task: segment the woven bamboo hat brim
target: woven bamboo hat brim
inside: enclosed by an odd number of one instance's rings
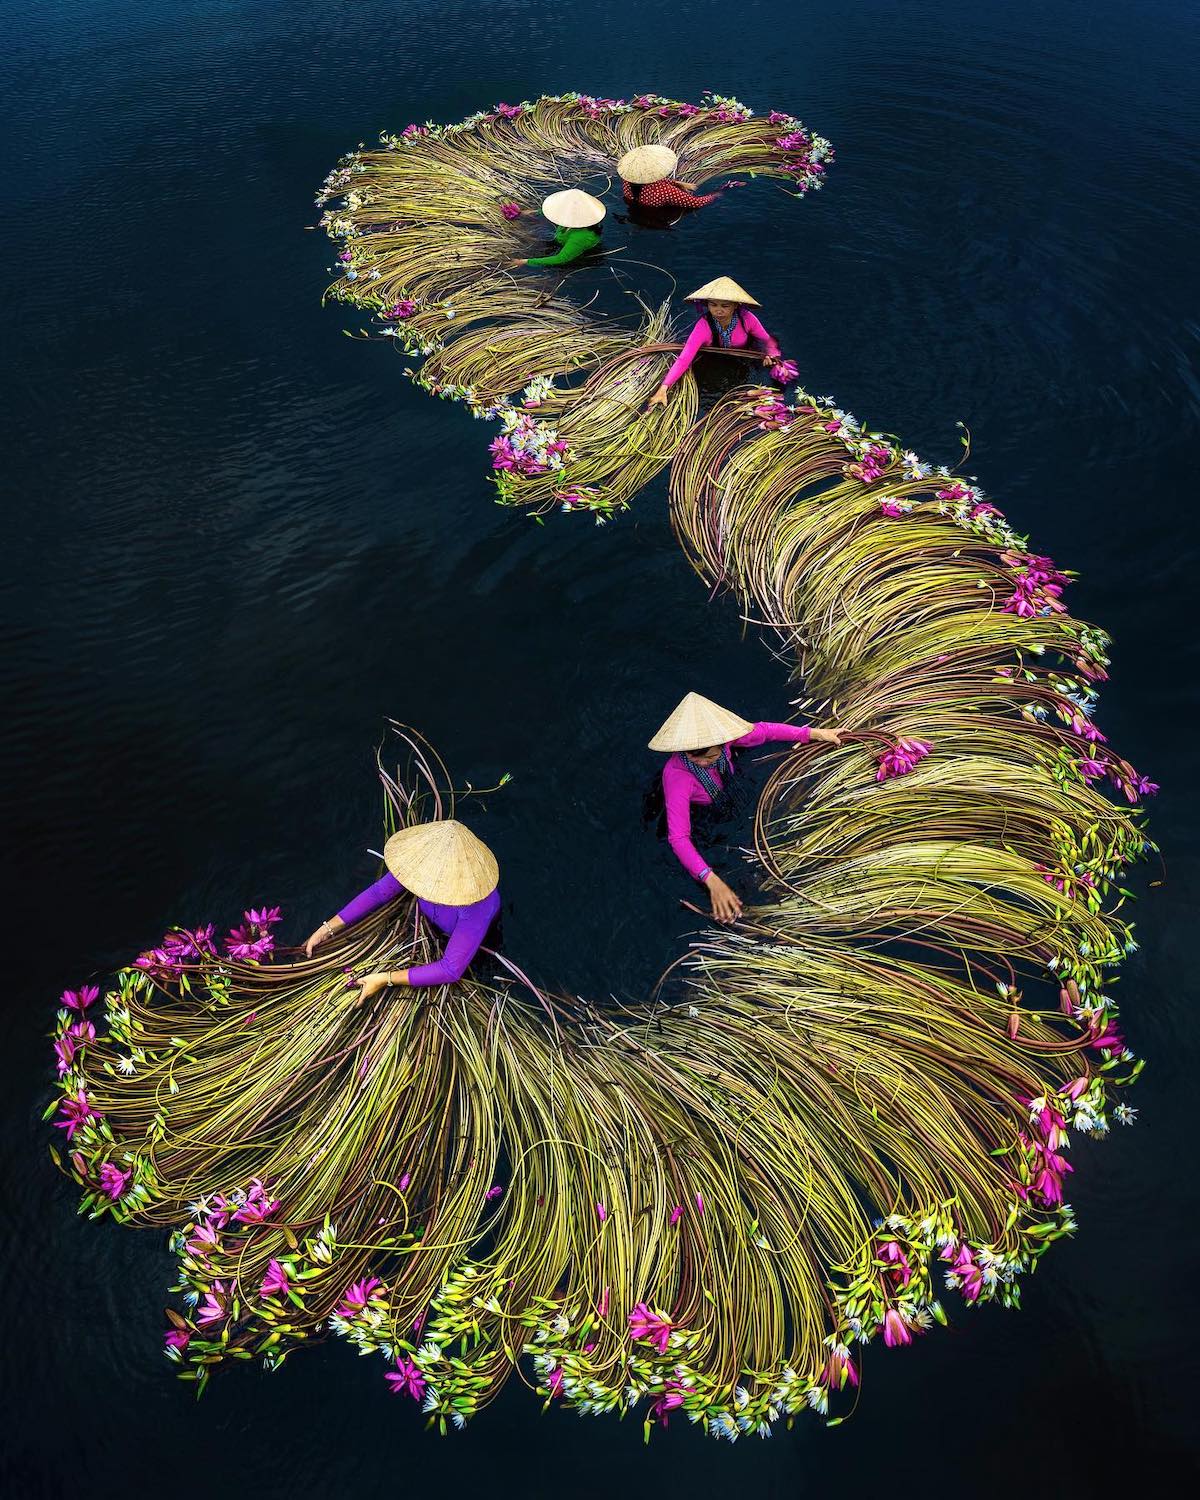
[[[727,743],[748,733],[754,727],[751,723],[699,694],[690,691],[649,743],[651,750],[669,752],[699,750]]]
[[[711,281],[689,295],[686,301],[696,301],[717,300],[757,307],[762,305],[731,278],[723,276]]]
[[[498,885],[498,863],[489,849],[465,826],[455,820],[442,820],[413,826],[395,832],[386,842],[383,853],[387,869],[408,890],[418,897],[450,905],[468,905],[489,895]]]
[[[622,179],[632,184],[644,185],[671,177],[678,164],[678,155],[665,145],[647,144],[632,149],[624,154],[617,163],[618,172]]]
[[[551,223],[564,228],[577,228],[590,227],[602,221],[606,214],[606,206],[597,199],[579,189],[568,189],[548,195],[542,202],[542,212]]]

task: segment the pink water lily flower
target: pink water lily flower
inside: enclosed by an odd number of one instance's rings
[[[225,1284],[220,1280],[214,1280],[210,1288],[206,1290],[203,1301],[199,1306],[196,1316],[197,1323],[202,1326],[208,1326],[224,1318],[227,1313]]]
[[[780,359],[771,366],[771,374],[774,379],[786,384],[793,382],[798,378],[799,370],[796,362],[789,359]]]
[[[563,1372],[560,1366],[554,1366],[548,1373],[546,1381],[548,1391],[551,1398],[559,1398],[562,1393]]]
[[[639,1302],[629,1314],[629,1324],[631,1336],[635,1341],[646,1342],[652,1345],[660,1355],[665,1354],[668,1348],[672,1329],[672,1323],[661,1314],[654,1311],[644,1302]]]
[[[260,1293],[263,1298],[275,1295],[286,1296],[291,1289],[287,1271],[276,1258],[271,1258],[260,1286]]]
[[[897,1242],[892,1239],[882,1243],[879,1250],[879,1258],[887,1263],[888,1273],[896,1277],[902,1287],[908,1285],[912,1275],[911,1265]]]
[[[651,1409],[653,1415],[658,1418],[660,1425],[664,1427],[668,1425],[669,1412],[683,1406],[688,1392],[687,1387],[683,1386],[677,1378],[673,1377],[667,1381],[664,1390],[655,1401]]]
[[[190,1238],[185,1242],[187,1251],[196,1258],[204,1259],[210,1251],[220,1248],[220,1236],[219,1231],[212,1223],[205,1223],[196,1226]]]
[[[189,1331],[173,1328],[166,1330],[164,1337],[165,1347],[168,1351],[172,1350],[177,1351],[181,1354],[186,1350],[190,1342],[191,1335]]]
[[[521,208],[517,203],[510,201],[506,201],[500,205],[500,210],[503,216],[506,220],[513,221],[520,217],[522,212]]]
[[[492,1201],[502,1196],[504,1192],[503,1185],[495,1184],[485,1193],[485,1201]]]
[[[504,103],[496,104],[495,113],[504,119],[515,119],[520,117],[524,111],[522,105],[511,105]]]
[[[875,778],[877,782],[909,774],[931,751],[932,743],[914,739],[900,738],[895,745],[879,755],[877,759],[878,768]]]
[[[907,513],[902,505],[894,499],[884,498],[879,501],[879,509],[882,515],[889,518],[900,518]]]
[[[375,1276],[351,1284],[344,1292],[342,1300],[334,1309],[335,1315],[347,1320],[352,1320],[364,1310],[374,1295],[382,1289],[383,1283]]]
[[[676,1226],[683,1214],[683,1205],[676,1205],[671,1212],[669,1219],[669,1223],[671,1227]]]
[[[391,1389],[392,1394],[406,1394],[419,1402],[423,1397],[426,1385],[426,1378],[414,1361],[401,1355],[396,1361],[396,1371],[386,1373],[385,1378]]]
[[[71,1066],[76,1048],[75,1039],[68,1033],[61,1036],[55,1040],[53,1049],[56,1057],[57,1073],[61,1076],[68,1072]]]
[[[78,1046],[95,1041],[96,1036],[95,1026],[87,1020],[82,1018],[69,1026],[66,1033]]]
[[[248,1190],[244,1201],[235,1211],[232,1216],[235,1222],[252,1225],[262,1223],[280,1208],[279,1200],[269,1199],[261,1182],[255,1178]]]
[[[78,991],[65,990],[61,995],[60,1004],[67,1008],[81,1013],[91,1006],[99,997],[99,988],[94,986],[81,986]]]
[[[841,1390],[848,1384],[855,1388],[859,1387],[859,1376],[854,1362],[848,1353],[840,1350],[834,1350],[827,1361],[823,1376],[824,1384],[831,1389]]]
[[[99,1181],[100,1188],[110,1200],[117,1201],[124,1193],[127,1185],[132,1175],[132,1170],[121,1171],[116,1165],[110,1162],[105,1162],[100,1166]]]
[[[887,1347],[907,1346],[913,1341],[909,1326],[897,1308],[889,1308],[883,1322],[884,1342]]]
[[[608,1213],[605,1205],[601,1202],[596,1202],[595,1207],[596,1216],[600,1223],[604,1223],[608,1217]]]
[[[71,1141],[78,1130],[82,1129],[92,1121],[102,1120],[102,1115],[89,1103],[85,1089],[80,1089],[74,1094],[66,1094],[60,1103],[60,1112],[63,1117],[55,1122],[56,1127],[64,1129],[67,1133],[67,1140]]]

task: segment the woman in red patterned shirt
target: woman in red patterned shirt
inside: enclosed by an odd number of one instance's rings
[[[695,184],[677,181],[671,176],[678,164],[677,154],[663,145],[646,145],[629,150],[618,162],[618,171],[623,180],[625,202],[635,209],[685,212],[700,208],[715,201],[724,189],[704,195],[696,193]]]

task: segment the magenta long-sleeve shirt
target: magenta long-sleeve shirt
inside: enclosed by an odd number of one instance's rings
[[[711,805],[712,799],[695,775],[687,769],[682,755],[676,753],[669,758],[662,773],[662,779],[667,821],[668,843],[685,868],[696,880],[704,880],[711,868],[696,848],[691,836],[692,804]],[[732,748],[749,748],[768,742],[806,743],[810,736],[809,726],[758,721],[747,734],[731,742]],[[721,773],[714,766],[711,771],[718,784],[722,781]]]
[[[483,942],[489,927],[501,908],[498,888],[480,900],[466,905],[450,905],[417,898],[417,906],[422,915],[449,938],[442,958],[429,964],[415,966],[408,970],[408,982],[411,987],[430,987],[455,983],[461,978]],[[348,928],[404,892],[405,888],[389,871],[350,902],[337,915]]]
[[[744,348],[752,337],[763,344],[765,353],[777,358],[780,353],[779,346],[760,321],[750,310],[743,307],[735,318],[734,326],[730,339],[730,347]],[[711,345],[711,326],[705,317],[700,317],[664,380],[664,387],[669,388],[690,368],[696,356],[702,349]]]

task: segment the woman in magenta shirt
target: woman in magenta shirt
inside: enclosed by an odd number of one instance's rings
[[[760,305],[731,278],[720,277],[697,290],[687,300],[703,308],[687,340],[656,393],[648,402],[651,407],[665,404],[669,390],[691,367],[698,353],[707,348],[741,349],[747,347],[752,340],[763,347],[762,363],[769,367],[780,359],[780,347],[750,308]]]
[[[650,742],[650,749],[673,752],[661,773],[669,844],[687,871],[709,889],[714,918],[728,924],[742,914],[742,900],[715,872],[697,849],[692,837],[692,806],[719,807],[728,797],[728,782],[734,772],[732,751],[772,742],[841,744],[841,732],[835,729],[813,729],[808,726],[764,722],[750,723],[698,694],[689,693]]]
[[[336,931],[349,927],[407,891],[414,895],[420,915],[449,938],[441,959],[402,970],[372,973],[359,981],[362,1000],[387,987],[433,987],[452,984],[462,978],[500,909],[497,862],[489,849],[460,823],[450,819],[404,828],[391,836],[383,848],[387,872],[317,929],[304,944],[307,956]]]

